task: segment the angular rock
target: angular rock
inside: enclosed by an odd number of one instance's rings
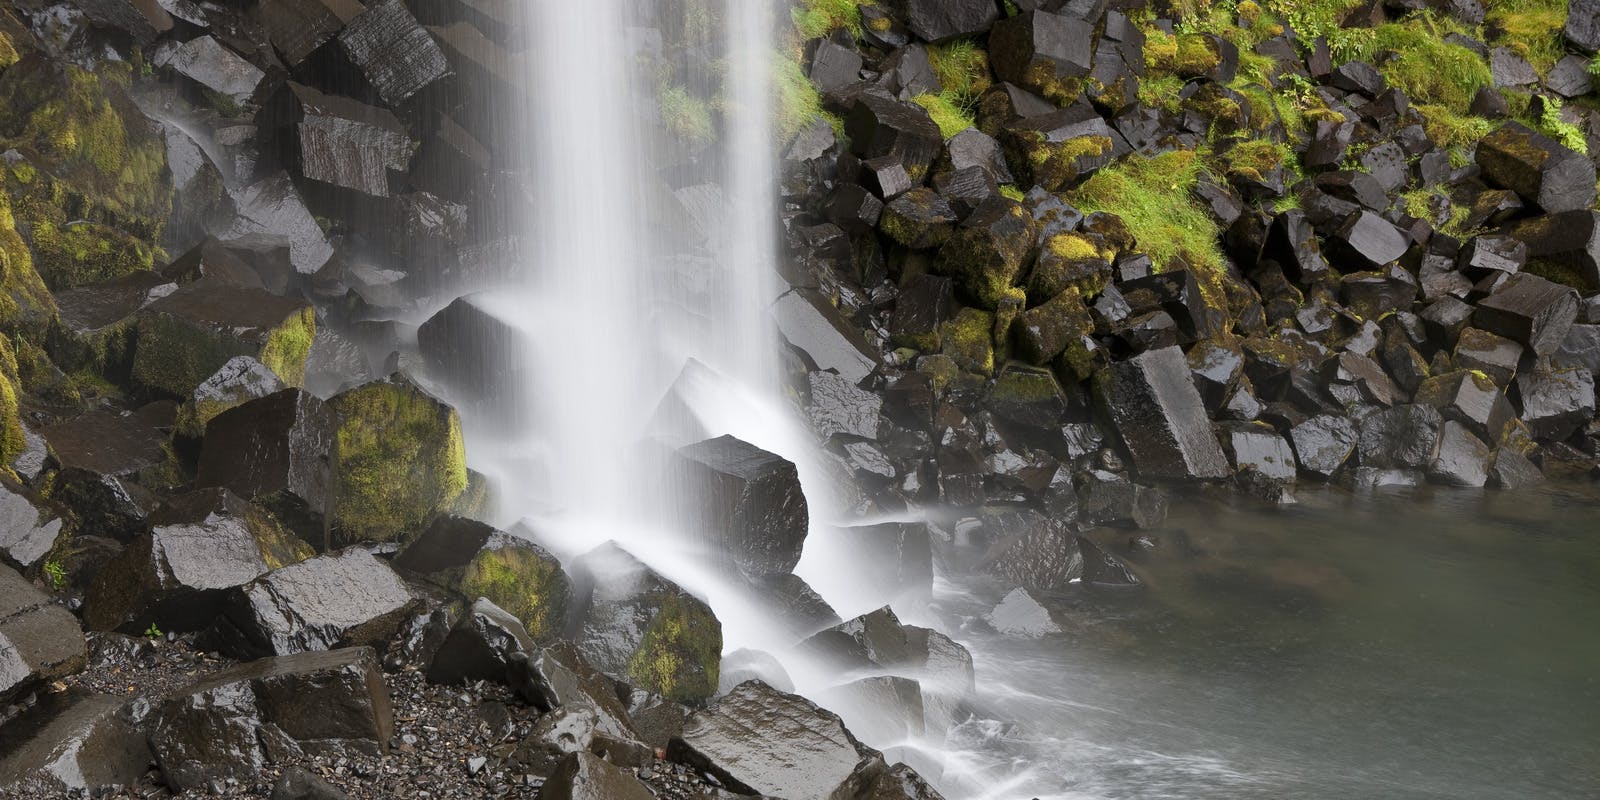
[[[890,324],[891,340],[896,344],[913,347],[926,352],[938,350],[938,330],[954,313],[953,282],[947,277],[931,275],[919,275],[912,278],[903,286],[895,301],[895,308]]]
[[[889,6],[905,18],[907,26],[919,40],[931,43],[939,43],[958,38],[985,33],[1000,16],[998,6],[987,0],[895,0]]]
[[[1535,438],[1544,441],[1563,441],[1595,418],[1596,402],[1595,382],[1593,374],[1583,367],[1551,368],[1541,365],[1533,370],[1519,374],[1516,381],[1523,411],[1521,418]]]
[[[1060,589],[1081,575],[1082,566],[1071,540],[1071,534],[1064,520],[1055,520],[1031,509],[983,515],[982,521],[984,537],[989,540],[979,565],[981,570],[1013,584],[1040,591],[1052,591]]]
[[[1593,162],[1550,138],[1515,121],[1506,123],[1480,141],[1476,153],[1476,161],[1487,181],[1515,192],[1525,200],[1551,213],[1587,209],[1596,199],[1596,171]]]
[[[1091,108],[1073,106],[1059,111],[1011,122],[1002,129],[999,135],[1007,155],[1009,168],[1021,184],[1037,186],[1047,191],[1060,191],[1075,185],[1094,171],[1109,164],[1115,155],[1115,144],[1110,126]]]
[[[470,609],[452,627],[427,668],[427,679],[432,683],[457,684],[485,680],[501,683],[510,683],[511,655],[534,652],[533,640],[517,619],[487,599],[479,597],[472,604]]]
[[[1012,363],[1004,367],[991,388],[986,405],[997,417],[1036,429],[1055,430],[1066,420],[1070,410],[1068,399],[1059,381],[1050,370],[1031,368]]]
[[[196,631],[210,624],[220,611],[225,590],[247,583],[270,571],[312,557],[312,548],[284,529],[269,513],[222,488],[196,490],[166,503],[150,517],[151,527],[98,573],[85,601],[84,618],[94,629],[139,634],[158,622],[163,630],[177,632]]]
[[[84,666],[86,659],[86,643],[76,618],[10,568],[0,566],[0,641],[5,644],[0,650],[0,704],[8,705],[51,681],[75,673]]]
[[[326,405],[334,417],[335,444],[330,521],[335,545],[363,541],[404,541],[421,533],[436,516],[446,512],[467,488],[468,480],[459,414],[452,407],[431,395],[399,372],[388,379],[365,384],[331,397]]]
[[[945,139],[926,110],[917,104],[869,91],[861,94],[845,120],[845,130],[851,144],[851,152],[863,159],[893,156],[902,164],[913,182],[920,182],[926,178],[929,168],[940,153]]]
[[[1500,443],[1508,424],[1515,419],[1515,413],[1502,391],[1487,376],[1462,370],[1435,375],[1423,382],[1416,395],[1415,403],[1436,407],[1445,419],[1451,419],[1462,423],[1481,439],[1493,443]]]
[[[683,732],[669,747],[669,756],[716,776],[725,786],[737,792],[806,800],[828,800],[835,788],[847,780],[867,751],[846,729],[837,716],[798,696],[785,694],[754,680],[738,687],[689,719]]]
[[[290,747],[332,756],[347,755],[378,756],[387,752],[393,723],[389,695],[373,649],[362,647],[268,658],[225,669],[171,696],[158,708],[149,739],[167,785],[177,790],[202,790],[213,781],[253,780],[266,764],[282,759]]]
[[[412,608],[414,598],[403,582],[390,568],[361,548],[348,548],[277,569],[245,585],[226,590],[222,615],[199,636],[203,646],[242,659],[324,650],[380,642],[393,633]]]
[[[533,654],[514,654],[510,655],[512,685],[525,700],[543,712],[561,708],[587,708],[596,711],[595,732],[628,741],[637,738],[613,679],[603,674],[587,661],[574,645],[565,641],[558,641]]]
[[[272,44],[290,66],[298,65],[324,43],[330,40],[347,24],[362,12],[363,6],[356,0],[275,0],[262,6],[262,20]]]
[[[238,211],[227,231],[217,234],[223,242],[257,243],[267,242],[288,244],[291,262],[300,275],[317,273],[334,253],[325,233],[305,204],[286,172],[280,171],[230,194]]]
[[[261,117],[263,130],[262,147],[286,165],[294,166],[305,179],[377,197],[390,197],[390,174],[405,172],[415,149],[402,123],[388,110],[366,105],[344,97],[326,95],[309,86],[290,82],[271,99]]]
[[[395,569],[417,575],[440,587],[455,591],[468,601],[484,597],[517,618],[536,642],[555,638],[563,628],[570,605],[571,581],[555,557],[539,545],[474,520],[450,516],[440,517],[393,559]]]
[[[171,52],[161,66],[167,66],[208,90],[227,97],[237,104],[248,102],[265,76],[262,70],[222,45],[213,36],[200,36],[186,42]]]
[[[1373,212],[1363,210],[1351,215],[1326,241],[1331,255],[1336,259],[1348,259],[1360,269],[1381,269],[1403,256],[1408,248],[1408,243],[1399,229]]]
[[[969,128],[950,138],[946,145],[945,152],[952,170],[957,172],[973,167],[979,167],[998,184],[1010,184],[1015,180],[1007,166],[1003,149],[993,137],[974,128]]]
[[[1506,280],[1497,291],[1479,302],[1473,317],[1474,324],[1478,327],[1520,343],[1537,356],[1549,355],[1557,351],[1577,316],[1577,293],[1570,288],[1531,274],[1519,273]]]
[[[1235,468],[1239,470],[1253,470],[1269,480],[1284,482],[1293,482],[1297,475],[1297,464],[1295,453],[1288,441],[1263,422],[1235,428],[1229,430],[1229,449],[1233,456]]]
[[[261,289],[204,282],[187,285],[147,305],[137,316],[137,338],[131,374],[136,387],[186,400],[204,382],[236,356],[249,356],[268,366],[288,386],[304,383],[305,361],[316,333],[315,312],[306,301],[273,295]]]
[[[207,425],[195,484],[200,487],[220,487],[265,506],[282,522],[313,543],[327,545],[325,521],[331,501],[331,469],[328,456],[334,444],[333,416],[321,400],[299,389],[287,389],[256,400],[251,400],[215,416]]]
[[[1551,68],[1545,80],[1545,85],[1552,91],[1564,98],[1570,99],[1586,95],[1594,91],[1594,80],[1588,69],[1589,59],[1574,55],[1567,55]]]
[[[287,388],[278,375],[259,361],[248,356],[238,356],[231,359],[196,387],[186,403],[179,408],[176,431],[181,435],[197,439],[203,438],[207,424],[219,414],[250,401],[265,397]]]
[[[1327,274],[1328,264],[1322,253],[1313,227],[1302,211],[1297,209],[1284,212],[1274,219],[1261,253],[1262,258],[1271,258],[1284,268],[1285,276],[1305,284]]]
[[[1083,520],[1093,525],[1107,525],[1147,529],[1157,527],[1165,521],[1168,511],[1166,495],[1158,489],[1136,484],[1122,476],[1100,470],[1093,470],[1082,474],[1078,497]]]
[[[874,350],[863,340],[859,331],[825,300],[813,294],[796,290],[785,294],[776,301],[773,311],[779,330],[786,341],[806,354],[819,369],[832,370],[853,383],[859,383],[877,367],[879,362]]]
[[[1092,23],[1074,17],[1042,11],[1030,11],[999,21],[991,28],[989,45],[994,73],[999,79],[1016,85],[1063,105],[1077,98],[1072,79],[1086,77],[1092,69],[1094,50],[1094,28]]]
[[[1084,561],[1084,570],[1083,581],[1087,584],[1110,586],[1133,586],[1142,585],[1143,581],[1123,560],[1109,552],[1102,546],[1085,536],[1079,535],[1076,539]]]
[[[128,542],[144,528],[145,518],[157,502],[145,484],[168,464],[162,428],[171,423],[171,405],[152,406],[135,413],[119,413],[109,410],[96,410],[52,425],[40,431],[53,455],[51,461],[57,470],[50,497],[73,511],[82,530]]]
[[[1566,40],[1584,52],[1593,53],[1600,49],[1600,4],[1592,0],[1573,0],[1569,4],[1568,13],[1563,30]]]
[[[1491,449],[1463,425],[1453,420],[1448,420],[1442,426],[1437,454],[1428,471],[1430,479],[1447,485],[1471,488],[1480,488],[1487,484]]]
[[[0,477],[0,564],[26,571],[43,564],[64,527],[60,512],[48,505],[31,490],[4,477]]]
[[[1525,243],[1529,259],[1545,261],[1557,265],[1571,268],[1582,287],[1591,291],[1600,290],[1600,213],[1589,210],[1579,210],[1520,220],[1508,224],[1509,234]]]
[[[891,239],[911,249],[930,249],[942,245],[950,236],[959,215],[947,200],[930,189],[920,187],[900,195],[886,205],[879,226],[881,231]]]
[[[362,71],[368,82],[389,106],[397,106],[428,86],[450,75],[449,64],[441,48],[400,0],[378,0],[367,5],[337,36],[345,55]]]
[[[723,629],[707,604],[652,570],[610,542],[586,554],[573,565],[577,583],[577,631],[573,639],[583,653],[601,671],[677,702],[696,703],[712,697],[718,689]]]
[[[1465,328],[1459,335],[1453,356],[1454,362],[1458,368],[1483,372],[1501,386],[1509,386],[1516,373],[1524,348],[1511,340],[1474,328]]]
[[[872,740],[894,742],[912,740],[924,736],[926,731],[921,689],[917,681],[905,677],[884,675],[862,678],[821,691],[819,699],[831,706],[843,709],[841,717],[851,732]]]
[[[812,372],[807,375],[810,391],[806,408],[814,431],[824,440],[839,435],[868,439],[877,439],[883,402],[880,397],[859,387],[834,373],[824,372]]]
[[[132,787],[142,778],[152,757],[144,734],[134,728],[127,712],[128,699],[73,690],[46,695],[0,730],[0,787],[27,797],[55,797],[88,796],[107,787]]]
[[[1170,347],[1146,352],[1111,366],[1095,376],[1095,396],[1133,458],[1138,473],[1146,477],[1186,480],[1226,477],[1230,472],[1227,461],[1216,441],[1199,394],[1189,376],[1188,366],[1181,349]]]
[[[1017,356],[1030,364],[1041,365],[1047,364],[1094,330],[1094,321],[1083,302],[1081,293],[1075,288],[1069,288],[1035,308],[1023,311],[1012,328],[1012,337]]]
[[[681,448],[676,452],[684,469],[682,491],[704,527],[704,534],[724,556],[749,577],[789,573],[798,562],[809,522],[809,512],[794,463],[728,435]]]
[[[842,46],[828,39],[822,39],[817,44],[812,60],[809,75],[811,81],[823,93],[835,91],[858,81],[863,64],[863,57],[852,48]]]
[[[997,309],[1018,278],[1036,234],[1036,226],[1032,217],[1021,204],[1004,197],[991,197],[975,209],[941,248],[935,262],[935,269],[953,278],[959,291],[985,309]]]
[[[1427,405],[1403,405],[1374,412],[1359,421],[1358,446],[1361,466],[1376,469],[1424,469],[1432,463],[1438,451],[1439,431],[1443,421],[1438,409]]]
[[[539,793],[540,800],[652,800],[655,795],[632,774],[598,756],[585,752],[576,752],[567,756],[545,782]]]
[[[1003,634],[1033,638],[1039,638],[1047,635],[1061,632],[1061,628],[1054,622],[1046,608],[1026,588],[1018,588],[1011,591],[985,617],[985,621],[997,631]]]
[[[1354,425],[1347,418],[1331,415],[1319,415],[1292,427],[1290,434],[1301,470],[1327,478],[1332,477],[1345,463],[1356,449],[1357,435]]]
[[[1501,448],[1496,451],[1490,470],[1490,483],[1500,488],[1511,490],[1519,489],[1542,482],[1546,478],[1538,467],[1520,453],[1509,448]]]

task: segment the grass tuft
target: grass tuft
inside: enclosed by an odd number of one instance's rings
[[[824,110],[819,92],[797,63],[779,52],[774,52],[772,60],[772,72],[775,85],[776,100],[774,104],[775,126],[784,145],[794,140],[801,130],[818,118],[826,119],[842,141],[844,134],[843,119]]]
[[[790,13],[796,31],[802,39],[821,38],[837,30],[847,30],[858,39],[863,33],[860,5],[856,0],[802,0]]]
[[[943,136],[947,139],[975,125],[971,111],[963,107],[953,93],[947,91],[936,94],[926,93],[914,97],[913,101],[927,110]]]
[[[1192,192],[1204,169],[1199,152],[1188,150],[1177,150],[1150,157],[1135,155],[1100,170],[1086,182],[1067,194],[1069,202],[1085,213],[1103,211],[1119,215],[1137,238],[1139,250],[1149,256],[1159,269],[1181,260],[1199,271],[1217,275],[1226,267],[1218,244],[1219,230],[1215,221],[1193,198]]]

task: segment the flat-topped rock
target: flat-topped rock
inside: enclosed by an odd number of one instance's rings
[[[45,694],[37,703],[0,729],[0,787],[30,797],[51,797],[84,796],[108,786],[130,787],[140,782],[152,757],[145,735],[131,723],[127,698],[73,691]]]
[[[84,666],[86,658],[86,642],[76,618],[12,569],[0,565],[0,705],[7,705],[48,682],[75,673]]]
[[[249,583],[226,590],[222,615],[200,635],[203,646],[241,659],[324,650],[380,642],[394,631],[413,605],[413,594],[390,568],[361,548],[349,548],[279,568]]]
[[[1213,434],[1201,397],[1193,384],[1185,355],[1175,346],[1146,352],[1110,366],[1095,376],[1095,396],[1132,456],[1136,470],[1145,477],[1185,480],[1227,477],[1231,470]]]
[[[685,469],[683,478],[689,504],[713,544],[744,573],[753,577],[791,572],[799,560],[809,523],[809,511],[794,463],[731,436],[722,436],[677,449],[676,456]]]

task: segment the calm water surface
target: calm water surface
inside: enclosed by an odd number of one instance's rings
[[[1282,510],[1229,508],[1199,501],[1176,503],[1172,518],[1137,565],[1150,581],[1143,590],[1078,589],[1049,599],[1065,633],[1034,641],[987,635],[970,625],[964,638],[975,653],[986,715],[1018,724],[972,722],[958,733],[976,755],[950,757],[946,785],[966,783],[954,793],[993,798],[1524,798],[1600,798],[1600,490],[1562,485],[1519,495],[1425,489],[1363,494],[1303,493],[1300,504]],[[973,615],[996,598],[980,589],[943,609],[952,616]]]

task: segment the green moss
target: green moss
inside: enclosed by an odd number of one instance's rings
[[[0,30],[0,70],[14,65],[20,59],[20,55],[15,48],[10,36]]]
[[[939,80],[942,90],[968,100],[974,99],[992,85],[992,81],[987,53],[975,42],[964,39],[940,45],[929,45],[926,49],[930,64]]]
[[[334,396],[329,402],[336,415],[334,532],[339,545],[362,541],[406,541],[420,533],[437,513],[447,508],[465,490],[468,480],[459,418],[455,410],[402,379],[367,384]]]
[[[659,109],[663,124],[672,134],[689,143],[704,144],[713,140],[714,132],[710,104],[690,93],[685,87],[673,85],[662,88],[658,96]]]
[[[201,87],[201,94],[216,111],[225,117],[234,118],[241,116],[243,110],[232,96],[206,88]]]
[[[796,62],[780,53],[774,53],[772,63],[775,99],[774,106],[774,125],[784,146],[795,139],[798,133],[818,118],[826,120],[842,143],[845,139],[843,119],[823,109],[821,95]]]
[[[1023,191],[1013,184],[1005,184],[999,187],[1001,195],[1016,202],[1022,202],[1026,199]]]
[[[872,5],[871,2],[862,3],[857,0],[800,0],[791,11],[791,19],[796,33],[803,39],[813,39],[823,37],[836,30],[847,30],[858,39],[863,33],[860,5]]]
[[[1099,171],[1083,185],[1067,193],[1068,201],[1085,213],[1101,211],[1117,214],[1137,237],[1139,250],[1150,256],[1158,269],[1182,261],[1202,272],[1219,273],[1225,269],[1225,262],[1218,245],[1219,230],[1214,220],[1194,199],[1192,193],[1203,168],[1199,153],[1188,150],[1178,150],[1151,157],[1132,156]]]
[[[1594,291],[1600,287],[1590,285],[1573,265],[1544,259],[1533,259],[1524,267],[1524,271],[1557,283],[1572,287],[1582,292]]]
[[[634,684],[678,702],[698,703],[714,695],[718,686],[722,645],[721,625],[709,609],[697,601],[674,595],[665,595],[657,606],[655,615],[643,632],[640,644],[629,662],[628,673]]]
[[[936,94],[926,93],[915,96],[913,101],[927,110],[943,136],[947,139],[975,125],[971,109],[962,105],[960,99],[956,94],[947,91]]]
[[[4,191],[0,191],[0,327],[12,330],[27,328],[42,332],[45,325],[56,313],[55,301],[37,271],[29,248],[17,230],[9,199]]]
[[[1094,242],[1077,233],[1065,233],[1051,237],[1045,244],[1045,248],[1054,256],[1063,260],[1076,261],[1088,259],[1110,259]]]
[[[86,286],[122,277],[136,271],[152,269],[156,251],[143,241],[110,226],[79,220],[62,224],[46,219],[34,219],[30,239],[37,257],[37,270],[49,286],[57,290]]]
[[[1021,182],[1041,187],[1049,191],[1057,191],[1077,181],[1088,168],[1096,165],[1112,150],[1112,142],[1105,136],[1080,136],[1060,142],[1050,142],[1042,132],[1008,129],[1003,137],[1008,163]]]
[[[1249,140],[1235,145],[1222,154],[1221,160],[1228,175],[1251,181],[1264,182],[1267,174],[1280,167],[1289,167],[1290,173],[1287,177],[1291,183],[1295,177],[1294,172],[1298,163],[1292,150],[1286,144],[1264,140]]]
[[[1480,117],[1458,113],[1443,105],[1420,104],[1414,107],[1422,115],[1425,132],[1439,147],[1464,153],[1467,147],[1473,145],[1493,130],[1493,123]]]
[[[940,325],[941,352],[963,370],[984,375],[994,372],[995,361],[992,331],[994,324],[994,315],[974,308],[962,308],[953,318]]]
[[[530,548],[507,547],[481,550],[466,567],[462,577],[460,589],[468,599],[484,597],[522,621],[528,632],[537,640],[548,640],[560,635],[564,625],[570,587],[568,578],[554,559],[545,557]]]
[[[26,447],[20,415],[19,398],[21,394],[21,384],[18,374],[16,355],[9,338],[0,333],[0,465],[8,465]]]
[[[288,385],[297,387],[304,386],[306,362],[316,334],[316,322],[314,310],[308,306],[284,321],[284,323],[270,332],[258,359]]]
[[[1568,0],[1495,0],[1485,4],[1486,10],[1485,23],[1504,32],[1503,43],[1527,59],[1541,74],[1545,74],[1565,53],[1562,31],[1566,21],[1568,10]]]

